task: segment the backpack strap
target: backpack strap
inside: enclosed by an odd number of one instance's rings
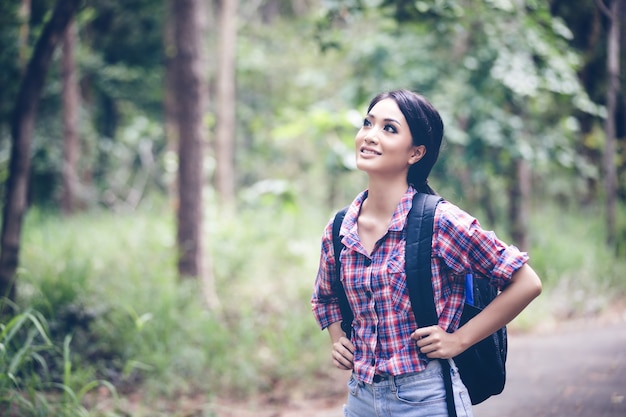
[[[343,286],[341,280],[341,270],[340,255],[344,246],[341,241],[340,231],[342,223],[348,208],[346,207],[336,213],[333,223],[332,232],[335,266],[335,278],[331,284],[332,289],[337,297],[342,317],[342,321],[341,325],[342,329],[348,338],[351,338],[351,333],[353,317],[353,313],[351,309]]]
[[[437,206],[443,199],[439,196],[421,193],[415,193],[413,200],[413,204],[408,216],[406,228],[407,232],[406,240],[405,261],[407,287],[415,319],[419,327],[424,327],[438,324],[438,317],[436,311],[432,287],[431,254],[435,210]]]
[[[436,311],[432,286],[432,272],[431,268],[432,246],[432,240],[436,207],[443,199],[439,196],[421,193],[415,193],[413,200],[413,205],[407,217],[406,231],[407,229],[405,256],[406,279],[409,296],[415,319],[419,327],[427,327],[433,325],[438,325],[438,316]],[[452,386],[450,362],[442,358],[441,363],[446,393],[446,400],[449,417],[457,417]]]

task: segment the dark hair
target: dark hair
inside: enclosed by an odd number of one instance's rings
[[[368,113],[378,102],[389,98],[395,101],[406,120],[409,126],[414,146],[425,146],[426,152],[423,158],[409,168],[407,179],[408,183],[420,192],[431,194],[437,194],[428,184],[428,176],[438,158],[440,147],[442,142],[444,126],[438,111],[422,96],[409,90],[395,90],[377,95],[369,104]]]

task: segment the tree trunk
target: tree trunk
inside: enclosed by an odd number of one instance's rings
[[[217,102],[218,100],[216,143],[216,188],[224,212],[232,211],[235,201],[235,186],[234,149],[236,125],[235,123],[236,93],[235,67],[236,57],[237,21],[237,0],[221,0],[220,19],[220,35],[219,40]]]
[[[607,99],[607,116],[605,120],[605,133],[606,137],[603,162],[605,175],[606,213],[607,244],[611,247],[615,246],[616,240],[616,212],[617,190],[617,170],[615,158],[616,154],[616,125],[615,118],[617,107],[617,97],[619,89],[620,53],[620,21],[622,0],[613,0],[608,10],[600,0],[598,3],[610,22],[610,27],[607,42],[607,70],[608,76]]]
[[[175,53],[176,49],[175,44],[175,36],[174,32],[175,24],[173,18],[175,3],[170,0],[164,0],[165,8],[168,12],[165,17],[163,34],[164,50],[164,63],[165,67],[164,82],[163,114],[164,122],[164,132],[165,136],[167,153],[170,155],[176,154],[179,147],[178,135],[176,117],[176,84]],[[172,201],[177,201],[177,186],[175,181],[171,181],[168,185],[168,192]],[[177,202],[173,206],[178,207]]]
[[[77,172],[77,163],[79,151],[79,138],[78,134],[79,116],[79,103],[80,103],[77,71],[75,59],[75,51],[77,38],[76,27],[72,20],[64,33],[61,63],[62,63],[63,105],[64,149],[63,158],[61,208],[65,216],[74,213],[77,208],[77,195],[79,183]]]
[[[18,38],[19,50],[19,59],[20,69],[25,69],[27,62],[28,47],[29,29],[29,20],[31,12],[31,0],[21,0],[18,14],[21,21]]]
[[[22,81],[16,100],[13,114],[11,131],[12,145],[2,221],[0,260],[0,296],[6,296],[11,300],[15,300],[16,292],[15,286],[16,272],[18,266],[22,223],[27,204],[27,195],[30,160],[31,139],[34,127],[37,107],[55,48],[60,42],[70,20],[76,12],[82,0],[58,0],[51,18],[46,24],[38,40]]]
[[[515,179],[510,189],[509,208],[509,217],[511,224],[511,236],[514,244],[523,250],[528,250],[528,206],[530,194],[530,174],[527,163],[522,157],[514,163],[515,175],[511,176]]]
[[[480,204],[485,212],[486,219],[486,223],[491,228],[495,227],[497,220],[497,212],[494,203],[495,200],[492,191],[488,178],[484,178],[483,184],[479,197]]]
[[[204,134],[202,119],[207,89],[203,74],[204,67],[202,33],[202,0],[178,0],[173,4],[176,56],[175,55],[177,119],[179,146],[179,171],[178,182],[179,200],[177,220],[178,224],[177,240],[179,253],[178,270],[181,278],[192,277],[200,279],[207,304],[211,307],[215,307],[217,303],[212,274],[207,265],[208,258],[203,249],[203,187],[204,183],[203,166],[203,148]]]

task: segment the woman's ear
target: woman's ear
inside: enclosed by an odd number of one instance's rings
[[[426,153],[426,148],[423,144],[418,146],[414,146],[410,155],[409,160],[409,164],[412,165],[416,163],[424,157]]]

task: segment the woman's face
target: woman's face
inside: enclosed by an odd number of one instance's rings
[[[362,126],[355,137],[356,153],[356,163],[358,168],[370,174],[378,174],[388,176],[403,175],[406,179],[406,174],[410,165],[418,161],[424,154],[425,146],[413,146],[411,132],[406,120],[394,99],[388,98],[375,104],[365,118]]]

